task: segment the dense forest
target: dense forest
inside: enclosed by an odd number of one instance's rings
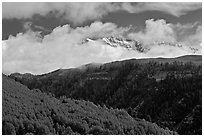
[[[60,69],[50,73],[41,75],[23,74],[16,73],[8,76],[25,85],[30,89],[39,89],[44,93],[54,96],[59,99],[63,98],[67,98],[90,101],[98,105],[116,109],[122,109],[135,119],[139,118],[159,125],[160,127],[172,130],[180,134],[202,134],[202,69],[201,56],[186,56],[174,59],[164,59],[160,58],[156,60],[155,59],[137,60],[128,60],[119,62],[115,62],[102,65],[94,65],[90,64],[77,69]]]
[[[108,108],[104,105],[96,105],[93,103],[88,101],[69,99],[71,98],[62,97],[57,99],[50,94],[44,93],[39,90],[30,90],[25,86],[3,75],[2,79],[3,81],[2,96],[2,133],[5,134],[29,135],[36,134],[34,135],[49,134],[57,134],[61,135],[68,134],[78,135],[91,134],[152,134],[178,134],[174,132],[167,129],[160,128],[157,124],[153,123],[140,119],[133,119],[126,111],[122,109],[118,109]]]

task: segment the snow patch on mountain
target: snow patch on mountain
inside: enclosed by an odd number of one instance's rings
[[[155,41],[149,44],[144,44],[139,41],[135,41],[135,40],[128,39],[121,37],[117,37],[109,36],[111,37],[106,37],[95,39],[87,38],[83,40],[81,44],[85,44],[86,43],[99,41],[103,43],[104,44],[108,45],[115,48],[121,47],[130,51],[136,51],[140,53],[146,53],[148,52],[155,47],[171,47],[181,49],[181,50],[184,49],[188,51],[189,51],[189,53],[195,54],[200,51],[196,48],[186,46],[181,44],[182,43],[178,43],[163,41]]]

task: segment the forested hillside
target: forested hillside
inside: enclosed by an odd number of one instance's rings
[[[3,134],[16,134],[20,135],[29,134],[177,134],[174,132],[158,127],[155,123],[153,124],[144,120],[138,119],[134,119],[130,116],[123,110],[108,108],[104,105],[105,106],[98,106],[90,102],[71,99],[64,97],[57,99],[50,94],[43,93],[39,90],[30,90],[23,85],[3,75],[2,102],[3,103],[2,110],[2,129]]]
[[[168,128],[181,134],[202,134],[202,56],[185,56],[173,59],[166,59],[162,58],[154,59],[148,59],[134,60],[136,59],[115,62],[102,65],[89,65],[74,69],[60,69],[50,73],[36,76],[29,74],[12,74],[10,77],[26,85],[31,89],[39,89],[43,92],[53,94],[56,98],[61,98],[65,96],[74,99],[91,101],[99,105],[121,109],[123,109],[129,113],[132,117],[144,119],[150,122],[153,122],[164,128]]]

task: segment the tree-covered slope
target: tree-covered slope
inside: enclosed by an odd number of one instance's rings
[[[59,99],[54,98],[51,94],[42,93],[40,90],[30,90],[23,85],[3,75],[2,102],[3,103],[2,110],[2,128],[3,134],[176,134],[168,130],[165,130],[159,127],[155,124],[153,124],[144,120],[134,119],[130,116],[123,110],[114,109],[110,108],[110,109],[105,106],[96,106],[91,102],[75,100],[63,97]]]
[[[202,111],[195,111],[198,113],[193,113],[194,108],[202,108],[202,56],[182,56],[184,57],[172,58],[142,59],[138,60],[134,59],[109,63],[101,65],[86,65],[82,67],[74,69],[60,69],[50,73],[41,75],[21,74],[12,74],[10,77],[24,84],[31,89],[39,89],[43,92],[52,93],[58,98],[65,96],[74,99],[85,100],[93,102],[96,104],[104,105],[115,108],[124,109],[134,118],[138,118],[145,119],[151,122],[155,122],[160,126],[164,128],[168,127],[170,130],[174,130],[180,134],[201,134],[202,123],[198,121],[202,121]],[[192,112],[194,120],[193,120],[187,124],[184,124],[185,120]],[[184,126],[180,125],[187,125],[188,129]]]

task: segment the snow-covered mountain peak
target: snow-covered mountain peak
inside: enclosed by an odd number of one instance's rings
[[[108,37],[104,37],[96,39],[88,38],[84,39],[82,42],[82,44],[92,42],[100,41],[109,46],[117,48],[118,47],[122,47],[128,50],[131,50],[136,51],[142,53],[148,52],[152,47],[157,46],[169,46],[173,47],[182,48],[186,46],[179,43],[174,42],[160,41],[155,41],[147,45],[139,41],[134,40],[125,38],[123,37],[116,37],[110,36]],[[190,47],[189,46],[189,50],[193,52],[191,53],[197,53],[198,49]]]

